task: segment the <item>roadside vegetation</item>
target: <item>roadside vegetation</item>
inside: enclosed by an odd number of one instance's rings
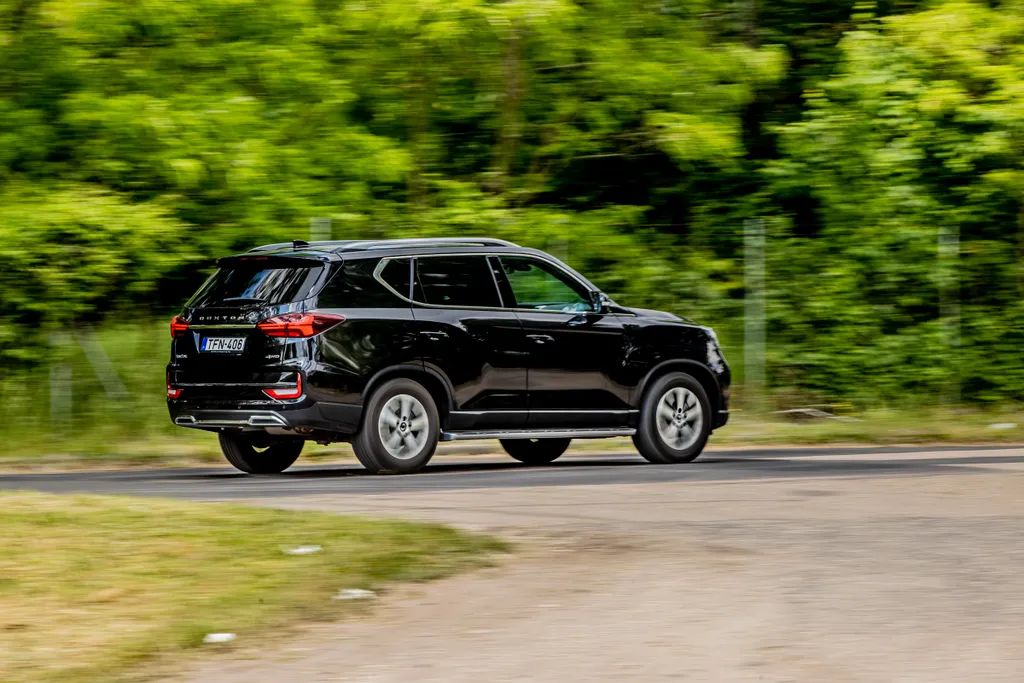
[[[110,394],[111,377],[101,378],[103,370],[90,361],[80,342],[71,346],[63,359],[67,373],[68,411],[65,420],[53,420],[47,398],[52,387],[49,367],[21,372],[0,383],[0,412],[9,417],[0,423],[0,467],[164,466],[224,462],[214,434],[174,426],[168,419],[164,396],[164,369],[167,359],[169,340],[166,320],[154,320],[133,324],[94,328],[90,337],[110,360],[120,389]],[[880,406],[869,402],[808,405],[813,413],[752,412],[739,396],[728,426],[713,435],[710,446],[837,444],[842,443],[1024,443],[1024,413],[1016,403],[976,404],[941,407],[933,405],[934,400],[906,399],[897,404]],[[307,443],[301,463],[347,460],[352,454],[347,445],[337,444],[327,447]],[[574,450],[631,449],[629,439],[576,443]],[[723,342],[735,372],[741,372],[742,355],[730,353],[727,337]],[[791,400],[786,407],[805,405]]]
[[[764,300],[764,405],[770,410],[840,402],[897,415],[961,404],[983,412],[1012,410],[1024,400],[1024,165],[1020,2],[799,0],[759,3],[712,0],[511,0],[382,0],[371,2],[288,0],[119,1],[0,0],[0,404],[6,453],[146,451],[148,439],[189,450],[195,442],[160,416],[166,333],[163,324],[210,272],[215,258],[265,242],[310,238],[312,218],[320,236],[338,239],[484,234],[548,250],[577,268],[621,304],[669,310],[716,327],[735,372],[737,406],[744,407],[743,334],[747,299]],[[745,229],[763,225],[764,292],[750,286]],[[96,329],[110,367],[81,362]]]
[[[162,666],[176,654],[195,647],[226,647],[202,644],[209,633],[235,633],[242,644],[274,629],[275,637],[287,637],[284,628],[300,621],[339,617],[358,609],[365,601],[331,599],[345,589],[382,590],[395,583],[433,579],[486,563],[488,555],[505,549],[501,542],[434,525],[376,521],[318,513],[299,513],[223,504],[200,504],[125,497],[67,496],[13,492],[0,495],[0,680],[11,683],[110,681],[152,665]],[[319,546],[321,550],[298,555],[286,552],[302,546]]]

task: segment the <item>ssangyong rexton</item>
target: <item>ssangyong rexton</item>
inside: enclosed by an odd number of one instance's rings
[[[172,352],[167,371],[167,401],[174,424],[218,433],[223,452],[232,465],[247,473],[281,473],[297,459],[305,441],[350,442],[360,462],[370,471],[413,472],[427,465],[438,441],[497,438],[511,457],[532,465],[550,463],[565,451],[571,439],[631,436],[641,455],[653,463],[683,463],[697,458],[712,431],[727,422],[730,372],[712,330],[668,313],[618,306],[578,273],[546,253],[494,239],[419,239],[273,244],[219,260],[219,268],[171,322]]]

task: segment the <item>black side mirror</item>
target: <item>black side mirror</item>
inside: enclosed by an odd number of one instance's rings
[[[598,291],[593,291],[591,294],[591,299],[593,310],[596,312],[602,313],[607,312],[609,307],[612,303],[611,299],[603,293]]]

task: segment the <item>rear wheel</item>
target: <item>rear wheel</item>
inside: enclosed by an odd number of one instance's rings
[[[541,465],[551,463],[563,454],[569,446],[571,439],[564,439],[549,438],[545,439],[501,439],[500,442],[505,451],[513,458],[528,465]]]
[[[699,456],[705,446],[711,430],[710,402],[701,384],[690,375],[683,373],[671,373],[656,380],[645,394],[641,410],[638,428],[633,440],[641,455],[650,462],[662,464],[691,462]]]
[[[375,391],[365,406],[362,426],[352,445],[356,456],[362,465],[372,473],[383,472],[408,473],[422,469],[432,457],[436,448],[439,432],[439,420],[436,406],[428,391],[421,384],[409,379],[401,378],[388,381]]]
[[[228,432],[220,432],[219,437],[220,445],[223,453],[230,464],[240,471],[251,474],[271,474],[283,472],[297,460],[304,446],[304,441],[296,438],[277,438],[262,433]]]

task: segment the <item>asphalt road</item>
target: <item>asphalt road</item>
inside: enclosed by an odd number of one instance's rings
[[[634,485],[697,482],[737,482],[767,479],[807,479],[841,477],[880,477],[925,476],[978,473],[1024,461],[1024,449],[1014,448],[927,447],[915,448],[818,448],[718,450],[706,453],[693,464],[662,466],[651,465],[635,454],[571,454],[545,467],[529,467],[504,457],[478,457],[438,456],[422,474],[398,476],[370,476],[356,464],[336,466],[297,466],[279,475],[247,476],[227,467],[94,471],[58,473],[0,475],[0,489],[23,489],[62,493],[124,494],[162,496],[196,500],[254,499],[333,494],[393,494],[478,489],[507,489],[545,487]]]
[[[276,476],[245,476],[223,468],[0,475],[0,489],[152,495],[441,522],[511,537],[517,551],[495,568],[382,594],[360,618],[320,624],[251,643],[245,634],[229,652],[198,652],[195,659],[179,662],[176,680],[189,683],[338,683],[477,683],[484,681],[591,683],[703,681],[740,683],[783,682],[1020,683],[1024,674],[1024,448],[906,448],[713,450],[691,465],[652,466],[633,454],[572,454],[547,467],[531,468],[502,457],[439,456],[424,474],[370,477],[354,466],[303,466]]]

